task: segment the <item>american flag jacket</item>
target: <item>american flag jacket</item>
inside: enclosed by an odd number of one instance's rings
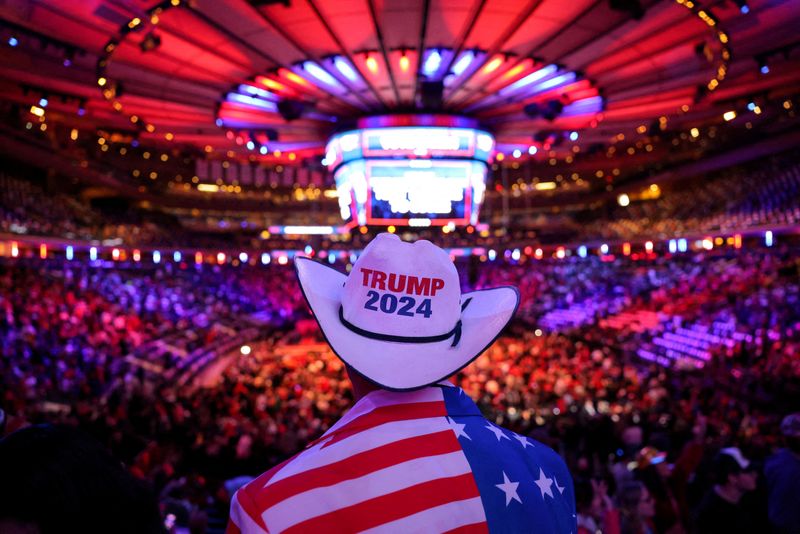
[[[238,489],[232,501],[227,534],[276,532],[448,532],[452,533],[503,532],[576,533],[577,529],[574,491],[571,477],[562,459],[553,450],[536,441],[501,428],[483,418],[476,404],[459,388],[445,383],[410,392],[373,391],[358,401],[345,416],[305,450]]]

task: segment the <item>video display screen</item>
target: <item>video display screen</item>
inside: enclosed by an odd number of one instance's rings
[[[355,130],[338,134],[328,144],[325,163],[334,172],[342,218],[358,224],[416,226],[476,224],[480,206],[484,198],[487,163],[494,148],[494,138],[486,132],[469,128],[425,127],[396,127]]]

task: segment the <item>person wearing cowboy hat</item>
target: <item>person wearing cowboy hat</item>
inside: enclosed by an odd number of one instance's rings
[[[240,488],[232,500],[228,533],[297,532],[575,532],[577,528],[573,483],[563,460],[551,449],[532,439],[514,433],[484,419],[474,401],[446,379],[473,361],[493,343],[513,317],[520,301],[516,287],[502,287],[461,294],[458,272],[446,252],[428,241],[404,242],[392,234],[380,234],[366,247],[348,275],[306,257],[294,262],[301,289],[330,347],[346,365],[357,402],[343,418],[301,452]]]

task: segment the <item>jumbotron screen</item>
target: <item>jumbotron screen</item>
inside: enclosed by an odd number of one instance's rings
[[[367,128],[344,132],[333,137],[327,144],[325,162],[333,172],[337,188],[341,215],[345,221],[361,225],[409,226],[454,225],[477,224],[479,209],[484,197],[487,165],[494,149],[494,138],[490,133],[472,128],[398,126],[399,127]]]

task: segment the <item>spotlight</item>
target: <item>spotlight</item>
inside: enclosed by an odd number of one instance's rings
[[[769,65],[768,64],[766,58],[762,56],[763,57],[756,57],[756,61],[757,61],[760,73],[764,75],[768,74],[770,71]]]
[[[741,13],[743,14],[747,14],[751,11],[750,10],[749,6],[746,0],[734,0],[735,4],[739,7]]]
[[[560,115],[563,110],[564,106],[560,100],[552,99],[554,100],[550,100],[546,103],[546,107],[542,114],[543,118],[551,122]]]
[[[578,140],[579,135],[577,131],[574,131],[569,134],[569,139],[574,142]]]
[[[305,105],[302,101],[288,100],[281,100],[277,105],[278,111],[282,118],[288,122],[299,119],[305,109]]]
[[[19,43],[18,39],[17,38],[12,36],[13,37],[9,37],[8,41],[8,45],[12,47],[16,47]]]
[[[609,0],[609,7],[613,10],[626,13],[633,17],[634,19],[639,20],[644,16],[644,10],[639,0]]]
[[[161,38],[153,32],[151,31],[144,37],[139,46],[142,52],[147,52],[152,51],[158,48],[161,44]]]

